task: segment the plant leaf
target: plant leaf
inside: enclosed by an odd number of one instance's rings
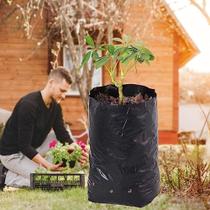
[[[115,46],[115,50],[113,54],[115,58],[119,56],[120,58],[120,54],[124,54],[123,53],[126,49],[126,47],[119,46]]]
[[[108,52],[112,55],[113,55],[115,51],[115,47],[112,45],[108,45]]]
[[[153,54],[149,49],[145,48],[143,48],[142,51],[145,55],[145,60],[149,60],[150,61],[155,59],[153,58],[155,58]]]
[[[81,62],[81,67],[88,62],[92,54],[92,51],[88,51],[83,57],[82,64]]]
[[[85,38],[87,44],[92,47],[94,48],[95,46],[94,42],[91,36],[89,35],[88,34]]]
[[[127,63],[132,60],[136,60],[136,52],[131,52],[133,53],[128,54],[125,56],[120,59],[122,59],[121,62],[125,64],[126,63]]]
[[[94,63],[96,68],[97,69],[101,67],[107,63],[110,57],[109,55],[106,55],[104,56],[99,59]]]
[[[97,51],[93,51],[92,56],[93,60],[95,61],[99,59],[100,58],[98,52]]]

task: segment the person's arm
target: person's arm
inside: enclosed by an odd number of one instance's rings
[[[40,165],[49,170],[55,171],[63,169],[61,167],[61,165],[63,163],[57,164],[53,164],[49,162],[45,159],[39,154],[38,154],[34,156],[32,160],[38,164],[39,165]]]
[[[56,117],[55,121],[53,125],[53,129],[56,135],[56,137],[60,142],[64,143],[66,142],[70,144],[74,142],[73,141],[70,136],[70,135],[66,129],[64,125],[64,122],[61,108],[59,104],[57,106],[57,110]]]
[[[70,144],[68,150],[70,153],[77,148],[81,148],[77,143],[73,142],[73,141],[70,136],[64,125],[63,117],[62,112],[60,105],[58,105],[58,110],[56,120],[54,124],[53,128],[55,132],[57,139],[63,143],[68,142]],[[88,161],[88,156],[87,152],[86,152],[82,150],[82,155],[80,159],[80,161],[83,165],[84,164]]]

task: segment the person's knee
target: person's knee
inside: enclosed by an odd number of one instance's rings
[[[9,186],[18,187],[30,187],[30,176],[28,177],[27,178],[13,172],[9,170],[6,175],[5,184],[5,185]]]

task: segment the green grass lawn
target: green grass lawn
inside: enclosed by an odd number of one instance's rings
[[[57,191],[51,192],[36,190],[22,190],[11,192],[0,192],[0,209],[3,210],[91,210],[99,209],[102,210],[136,210],[140,208],[122,206],[118,205],[102,204],[98,204],[87,201],[87,189],[73,189],[61,191]],[[202,202],[197,199],[192,200],[180,198],[172,197],[162,194],[160,194],[151,204],[141,209],[144,210],[205,210]]]

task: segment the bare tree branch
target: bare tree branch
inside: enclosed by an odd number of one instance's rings
[[[209,25],[210,25],[210,16],[208,12],[207,13],[206,2],[205,0],[202,1],[202,6],[195,0],[190,0],[191,4],[195,6],[202,14],[206,19]]]

